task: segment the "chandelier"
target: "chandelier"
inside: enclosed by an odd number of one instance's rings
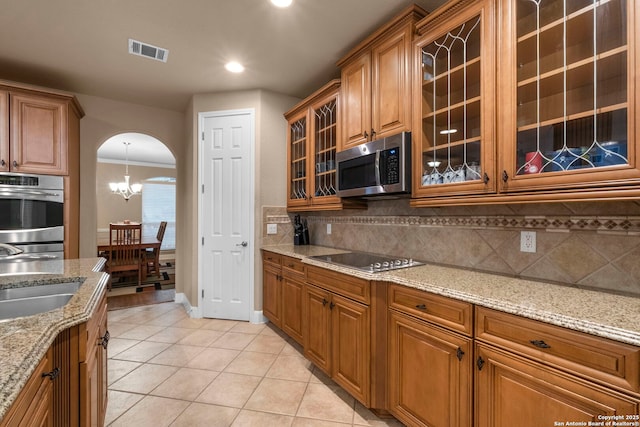
[[[122,142],[125,146],[125,169],[124,182],[110,182],[109,186],[112,192],[112,193],[121,195],[127,202],[131,196],[140,194],[142,189],[142,184],[137,183],[130,185],[130,178],[128,168],[128,146],[132,143],[126,142]]]

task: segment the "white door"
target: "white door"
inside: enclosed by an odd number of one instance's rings
[[[200,113],[200,185],[200,228],[201,232],[200,271],[200,294],[202,302],[202,313],[204,317],[239,320],[249,320],[253,303],[253,174],[254,110]]]

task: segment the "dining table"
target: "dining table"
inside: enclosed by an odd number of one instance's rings
[[[141,239],[141,249],[144,251],[148,249],[159,249],[162,242],[157,239],[157,230],[151,229],[144,229],[143,227]],[[97,238],[97,255],[100,257],[107,257],[110,250],[109,233],[98,233]],[[142,268],[143,278],[146,278],[146,268]]]

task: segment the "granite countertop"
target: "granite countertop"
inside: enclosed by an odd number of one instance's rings
[[[0,289],[75,281],[83,282],[80,287],[66,305],[60,308],[36,315],[0,321],[0,419],[1,421],[41,359],[60,332],[70,327],[87,321],[91,316],[107,283],[108,275],[101,272],[105,260],[101,258],[88,258],[84,259],[45,261],[32,263],[33,271],[48,272],[45,274],[4,275],[0,266]]]
[[[262,247],[266,250],[301,259],[305,263],[330,269],[369,280],[386,281],[430,292],[463,301],[509,313],[633,345],[640,346],[640,298],[624,296],[567,286],[437,265],[426,265],[380,273],[369,273],[308,258],[312,256],[348,252],[343,250],[314,246],[275,245]]]

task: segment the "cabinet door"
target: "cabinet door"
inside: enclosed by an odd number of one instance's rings
[[[413,129],[413,188],[415,197],[430,197],[448,195],[485,194],[495,191],[494,98],[494,85],[495,70],[493,40],[493,2],[476,2],[473,6],[461,10],[454,1],[451,10],[443,13],[447,19],[442,18],[439,25],[435,26],[417,40],[415,53],[417,60],[414,101],[416,111]]]
[[[263,275],[263,313],[275,326],[282,327],[282,311],[281,307],[282,303],[282,292],[281,269],[268,264],[264,264]]]
[[[341,94],[342,128],[342,136],[340,150],[343,150],[370,140],[371,122],[371,57],[370,52],[366,52],[344,67],[341,72],[342,88]]]
[[[287,174],[287,192],[288,190],[287,207],[293,207],[305,206],[309,203],[310,189],[309,181],[311,176],[309,168],[311,163],[309,149],[308,111],[306,109],[296,116],[289,119],[288,126],[287,142],[288,146],[287,153],[287,163],[288,167]]]
[[[331,313],[331,336],[333,360],[332,367],[332,378],[346,390],[367,407],[370,400],[370,315],[368,307],[337,295],[333,295],[329,306]]]
[[[410,425],[429,426],[472,426],[472,366],[473,358],[471,340],[454,333],[391,311],[389,323],[389,392],[390,412],[403,422]]]
[[[303,344],[303,300],[304,282],[285,277],[282,282],[282,330],[300,344]]]
[[[500,61],[499,91],[500,143],[504,144],[500,165],[502,191],[515,191],[529,189],[570,189],[612,184],[619,185],[640,176],[637,137],[638,114],[634,104],[637,100],[638,36],[637,1],[615,0],[603,2],[550,0],[546,1],[502,0],[503,15]]]
[[[9,171],[9,165],[10,161],[9,154],[10,145],[9,134],[9,96],[8,92],[0,90],[0,171]]]
[[[370,134],[372,140],[388,136],[411,129],[411,103],[407,101],[411,99],[411,65],[410,57],[412,37],[411,28],[407,27],[395,33],[390,34],[386,39],[372,50],[372,127]]]
[[[307,283],[304,289],[304,332],[303,336],[304,340],[304,355],[318,367],[330,376],[330,365],[331,361],[330,354],[331,349],[330,334],[330,311],[329,306],[331,294],[321,289]]]
[[[599,421],[598,415],[623,415],[638,414],[640,409],[640,400],[618,393],[514,355],[482,344],[476,344],[476,388],[475,392],[476,418],[475,425],[479,427],[504,427],[516,425],[524,427],[552,426],[569,421],[586,423]]]
[[[11,118],[10,122],[11,146],[11,171],[60,175],[66,175],[68,171],[68,106],[66,101],[36,95],[16,93],[12,92],[10,96],[11,102]]]
[[[313,160],[312,164],[313,170],[312,192],[311,205],[340,204],[340,198],[336,196],[337,186],[336,163],[335,158],[339,134],[338,107],[339,102],[337,90],[311,106],[311,143],[313,150]]]

